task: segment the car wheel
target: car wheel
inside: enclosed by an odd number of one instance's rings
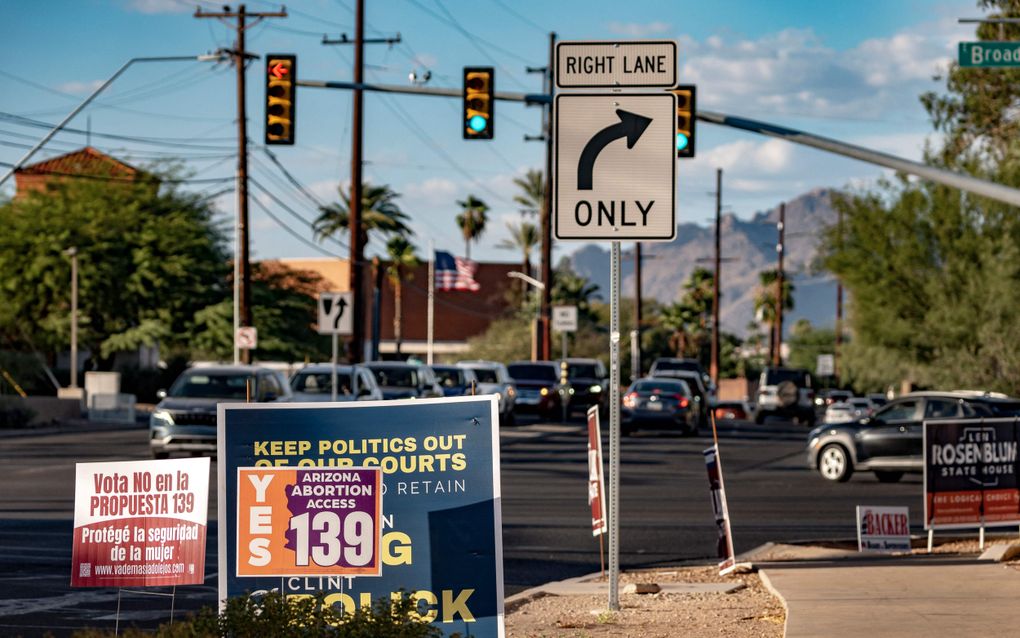
[[[756,414],[754,420],[757,425],[763,425],[768,415],[763,411],[759,410]]]
[[[821,451],[818,462],[818,468],[820,473],[825,479],[836,482],[844,482],[850,479],[853,472],[853,464],[846,449],[842,445],[836,444],[828,444]]]
[[[904,474],[904,472],[898,471],[874,471],[875,474],[879,482],[886,483],[894,483],[900,481]]]

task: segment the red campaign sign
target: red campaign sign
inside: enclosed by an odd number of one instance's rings
[[[592,531],[594,537],[607,532],[607,519],[606,515],[603,460],[598,406],[589,409],[587,414],[588,422],[588,463],[589,467],[588,490],[588,498],[592,516]]]
[[[97,463],[80,463],[76,465],[75,507],[71,583],[71,587],[135,587],[203,584],[205,576],[205,549],[207,521],[209,457],[169,460]]]
[[[703,451],[710,485],[710,494],[717,531],[717,557],[722,559],[718,565],[721,575],[725,575],[734,569],[736,564],[724,485],[718,448],[717,443],[710,448]]]

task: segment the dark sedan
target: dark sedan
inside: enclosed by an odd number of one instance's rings
[[[563,402],[569,398],[569,385],[561,383],[561,369],[559,363],[549,361],[523,362],[510,363],[507,368],[517,387],[517,397],[514,409],[519,413],[528,413],[537,414],[543,418],[560,419]]]
[[[477,391],[477,378],[471,369],[453,365],[432,365],[431,368],[441,389],[444,396],[465,396]]]
[[[821,426],[811,431],[808,437],[807,465],[827,480],[841,482],[848,481],[855,471],[873,471],[880,482],[896,482],[906,473],[919,473],[923,471],[923,422],[941,419],[951,419],[1014,416],[1020,414],[1020,400],[997,395],[993,396],[974,392],[919,392],[909,394],[891,401],[872,415],[852,422]]]
[[[596,359],[569,358],[565,360],[567,370],[567,378],[573,391],[570,397],[570,410],[586,412],[592,406],[606,407],[609,385],[608,375],[602,362]]]
[[[671,429],[679,432],[684,435],[695,435],[698,430],[698,417],[694,410],[693,394],[687,382],[680,380],[670,380],[659,378],[651,378],[637,380],[628,388],[623,398],[621,414],[622,423],[621,428],[623,434],[629,435],[639,428],[648,427]]]

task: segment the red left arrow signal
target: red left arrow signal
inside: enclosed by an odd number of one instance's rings
[[[282,62],[278,62],[270,68],[270,73],[278,79],[282,79],[288,72],[288,68]]]

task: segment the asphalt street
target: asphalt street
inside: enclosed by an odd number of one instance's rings
[[[0,634],[32,636],[50,632],[59,637],[86,626],[113,627],[118,602],[117,589],[71,589],[69,584],[75,462],[148,459],[145,429],[0,438],[0,458],[5,473],[0,498]],[[763,426],[725,421],[720,426],[720,449],[737,553],[770,541],[853,537],[855,505],[910,505],[914,531],[921,531],[921,475],[908,475],[898,484],[880,484],[871,474],[858,474],[847,484],[831,484],[804,468],[805,428],[773,421]],[[599,541],[591,535],[586,483],[587,473],[586,436],[581,422],[562,424],[530,423],[502,430],[501,443],[504,568],[507,595],[544,582],[599,571]],[[683,438],[666,433],[640,432],[621,442],[621,564],[625,568],[711,560],[716,540],[702,451],[711,444],[711,435]],[[150,628],[169,619],[171,601],[178,613],[216,602],[216,504],[214,487],[210,497],[206,585],[179,588],[174,599],[125,592],[121,601],[121,622]]]

